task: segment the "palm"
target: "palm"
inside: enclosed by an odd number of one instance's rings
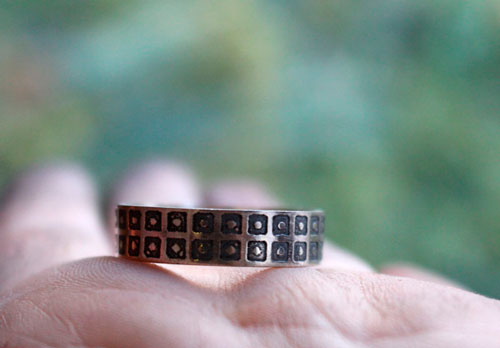
[[[247,347],[268,346],[329,347],[455,346],[474,347],[500,346],[500,303],[453,287],[420,280],[377,274],[359,259],[334,247],[327,247],[323,267],[296,269],[263,269],[190,266],[155,266],[109,257],[83,258],[108,252],[99,227],[95,206],[74,205],[60,201],[48,206],[46,198],[64,200],[68,197],[43,190],[47,196],[41,201],[26,192],[41,186],[32,183],[44,175],[44,183],[51,187],[47,175],[64,175],[45,172],[23,180],[7,201],[2,218],[2,249],[3,294],[0,301],[0,346],[19,346],[157,347],[166,346]],[[118,199],[135,201],[146,200],[153,201],[175,189],[175,197],[189,204],[194,203],[196,188],[183,178],[180,182],[159,174],[168,168],[148,170],[149,180],[138,180],[147,183],[156,190],[130,188],[129,181],[124,182],[126,188],[117,193]],[[41,208],[29,210],[45,214],[33,217],[33,228],[19,223],[21,216],[26,220],[26,204],[39,204],[43,200],[48,211],[57,206],[58,216],[52,217]],[[237,197],[246,197],[248,204],[266,204],[270,197],[248,188],[238,193]],[[209,196],[210,203],[242,204],[234,201],[235,186],[230,196],[221,189]],[[61,226],[61,213],[72,216]],[[74,192],[70,192],[71,203],[79,202]],[[160,182],[169,182],[162,191],[157,189]],[[60,187],[61,179],[53,181]],[[92,201],[87,193],[84,200]]]

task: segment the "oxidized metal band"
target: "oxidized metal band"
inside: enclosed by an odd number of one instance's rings
[[[197,209],[119,205],[117,210],[118,250],[120,256],[146,262],[200,265],[285,267],[313,265],[319,263],[322,257],[324,230],[324,213],[320,210],[307,211],[299,210],[248,210],[195,208]]]

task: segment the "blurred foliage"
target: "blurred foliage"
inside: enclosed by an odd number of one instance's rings
[[[456,278],[477,291],[500,299],[500,6],[497,1],[446,0],[398,1],[223,1],[102,1],[0,1],[0,184],[23,166],[61,156],[82,161],[95,171],[103,184],[110,182],[117,171],[155,155],[175,157],[193,164],[207,181],[230,176],[256,177],[265,182],[292,205],[325,207],[327,213],[329,238],[376,264],[397,260],[416,262]]]

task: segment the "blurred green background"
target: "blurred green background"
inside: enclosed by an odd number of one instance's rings
[[[0,185],[4,187],[10,177],[27,165],[61,157],[81,161],[94,171],[104,187],[117,171],[156,155],[186,160],[208,182],[224,177],[254,177],[263,181],[291,205],[326,208],[329,238],[359,254],[375,265],[397,260],[415,262],[455,278],[476,291],[500,299],[500,3],[496,1],[447,0],[395,1],[176,1],[0,1]]]

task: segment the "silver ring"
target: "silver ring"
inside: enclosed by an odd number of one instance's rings
[[[198,265],[242,266],[259,267],[286,267],[315,265],[321,262],[324,236],[324,213],[320,210],[252,210],[197,208],[154,207],[144,206],[119,205],[117,209],[118,253],[121,257],[147,262]]]

